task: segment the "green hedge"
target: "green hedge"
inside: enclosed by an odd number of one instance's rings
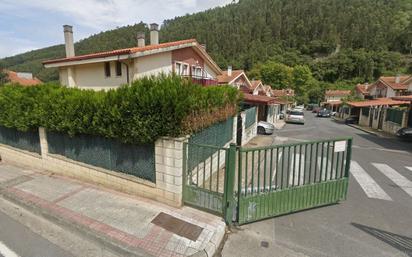
[[[34,87],[6,86],[0,88],[0,125],[10,128],[15,128],[21,131],[25,131],[35,128],[44,127],[49,131],[66,133],[72,136],[78,134],[96,135],[108,138],[115,138],[125,143],[144,143],[153,142],[161,136],[179,136],[198,131],[215,123],[222,121],[235,114],[238,100],[238,92],[235,88],[227,86],[217,86],[203,87],[194,84],[190,81],[176,76],[161,76],[146,78],[136,81],[130,86],[125,85],[115,90],[103,91],[80,90],[80,89],[62,87],[57,85],[43,85]]]

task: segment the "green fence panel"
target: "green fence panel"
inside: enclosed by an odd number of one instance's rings
[[[194,144],[209,145],[218,147],[222,147],[232,140],[233,136],[233,117],[231,117],[225,121],[217,123],[194,134],[189,138],[189,143]],[[188,168],[190,169],[194,167],[206,159],[214,153],[214,150],[211,148],[203,148],[189,147],[188,152]]]
[[[7,128],[0,125],[0,143],[14,147],[20,149],[36,153],[41,154],[40,142],[39,133],[37,129],[31,130],[25,132],[19,131],[14,128]]]
[[[370,108],[369,107],[365,107],[363,108],[362,109],[362,115],[368,117],[369,116]]]
[[[386,117],[386,121],[388,121],[396,123],[400,125],[402,124],[403,116],[404,111],[397,109],[390,108],[388,109],[387,110]]]
[[[245,111],[246,115],[245,122],[245,127],[248,128],[253,125],[256,121],[256,107],[251,107],[253,108],[250,108]]]
[[[66,134],[47,131],[47,136],[48,144],[50,153],[61,155],[73,160],[99,167],[131,175],[154,182],[156,178],[155,173],[155,163],[154,144],[146,144],[142,145],[130,144],[125,144],[113,139],[109,139],[97,136],[89,135],[78,135],[71,137]]]

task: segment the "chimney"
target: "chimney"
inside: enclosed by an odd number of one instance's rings
[[[232,76],[232,66],[228,66],[227,70],[227,74],[228,76]]]
[[[137,35],[137,46],[140,47],[144,47],[145,45],[145,33],[143,32],[138,32]]]
[[[159,44],[159,25],[157,23],[153,23],[151,24],[150,25],[150,45],[155,45]]]
[[[73,33],[72,26],[68,25],[64,25],[63,28],[64,28],[64,32],[65,44],[66,57],[71,57],[75,56],[74,43],[73,37]]]
[[[400,74],[396,75],[395,79],[395,83],[400,83],[400,75],[398,75]]]

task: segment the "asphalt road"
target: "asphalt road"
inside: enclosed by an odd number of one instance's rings
[[[2,212],[0,210],[0,257],[71,257],[73,256],[47,240],[36,234],[23,225],[17,222]]]
[[[316,118],[312,113],[306,112],[306,125],[288,124],[274,135],[277,142],[293,142],[349,136],[353,137],[352,165],[347,200],[339,204],[300,212],[270,219],[246,225],[241,227],[230,235],[222,252],[222,256],[352,256],[412,256],[412,143],[401,142],[396,139],[379,138],[343,124],[339,124],[327,118]]]

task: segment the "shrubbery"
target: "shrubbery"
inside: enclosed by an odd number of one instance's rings
[[[103,91],[98,92],[65,87],[49,84],[33,87],[24,87],[13,85],[5,86],[0,88],[0,125],[24,131],[42,126],[49,130],[67,133],[71,135],[80,134],[100,135],[109,138],[116,138],[123,142],[130,143],[145,143],[152,142],[161,136],[179,136],[197,131],[216,122],[224,120],[235,114],[239,96],[236,89],[228,86],[210,87],[202,87],[175,76],[162,76],[138,80],[130,86],[125,85],[115,90]]]

